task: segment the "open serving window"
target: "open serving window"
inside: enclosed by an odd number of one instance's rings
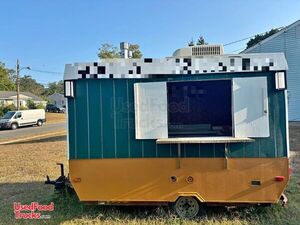
[[[213,137],[217,138],[228,137],[233,138],[268,137],[269,133],[268,99],[267,94],[267,81],[266,77],[253,77],[249,78],[240,78],[213,80],[173,81],[169,82],[160,82],[136,83],[134,87],[135,95],[135,103],[136,137],[138,139],[184,138],[194,138]]]
[[[176,82],[168,82],[167,85],[168,107],[168,137],[192,137],[215,136],[232,136],[233,132],[232,127],[232,87],[231,80],[210,80],[208,81],[198,81]]]

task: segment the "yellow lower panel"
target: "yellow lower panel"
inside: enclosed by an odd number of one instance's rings
[[[138,159],[101,159],[79,160],[70,160],[69,164],[70,168],[70,179],[80,200],[85,201],[126,202],[147,202],[151,201],[160,202],[172,202],[176,200],[178,196],[185,195],[192,195],[205,202],[234,203],[273,203],[277,201],[287,184],[288,180],[288,158],[232,158],[227,160],[223,158],[184,158],[180,159],[180,169],[177,158],[140,158]],[[252,180],[257,180],[261,182],[261,186],[254,186],[250,184]],[[275,181],[275,176],[284,176],[285,180],[281,182]],[[193,178],[192,182],[186,181],[189,176]],[[171,176],[178,178],[175,182],[172,181]]]

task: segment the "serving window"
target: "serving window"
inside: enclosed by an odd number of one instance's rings
[[[215,136],[232,136],[233,133],[232,128],[232,80],[211,80],[209,81],[198,81],[176,82],[168,82],[167,85],[168,107],[168,133],[169,137],[192,137]]]
[[[269,137],[269,119],[268,108],[267,81],[266,77],[250,77],[248,78],[240,78],[213,80],[180,81],[162,82],[137,83],[134,85],[135,99],[135,117],[136,139],[150,139],[183,137]]]

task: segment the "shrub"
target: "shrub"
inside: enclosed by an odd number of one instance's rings
[[[16,108],[14,104],[9,104],[11,105],[7,105],[3,106],[5,105],[0,106],[0,116],[2,117],[5,113],[9,111],[13,111],[17,109]]]
[[[45,106],[43,104],[39,103],[40,104],[36,104],[36,109],[45,109]]]
[[[37,107],[35,103],[31,100],[29,100],[31,99],[27,100],[27,105],[28,109],[36,109]]]
[[[30,109],[45,109],[45,106],[42,104],[41,103],[37,104],[35,103],[31,100],[27,100],[27,108]]]
[[[27,107],[22,105],[22,107],[21,105],[19,109],[22,110],[27,110],[28,108]]]

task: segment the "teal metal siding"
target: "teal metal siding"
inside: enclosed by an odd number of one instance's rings
[[[102,146],[102,142],[101,138],[103,134],[102,132],[101,115],[99,120],[99,110],[101,107],[102,102],[101,101],[101,83],[99,82],[92,82],[88,81],[87,84],[88,84],[89,92],[93,91],[93,95],[87,95],[89,106],[87,111],[89,120],[89,127],[90,131],[88,133],[90,142],[89,144],[90,154],[90,158],[101,158],[102,156],[103,151]]]
[[[221,74],[172,76],[153,80],[147,79],[80,79],[75,82],[76,86],[76,91],[75,98],[68,101],[69,124],[69,153],[70,159],[118,158],[136,158],[159,157],[177,157],[177,146],[173,144],[167,145],[157,145],[155,140],[135,140],[134,91],[133,85],[137,82],[149,82],[183,80],[195,80],[218,79],[253,76],[267,76],[268,84],[270,134],[270,138],[258,138],[252,143],[243,143],[229,144],[229,157],[282,157],[287,156],[287,149],[285,123],[284,92],[275,90],[274,72],[266,72],[262,73],[235,73]],[[184,144],[182,147],[182,157],[224,157],[224,144]]]
[[[116,96],[116,98],[112,101],[114,101],[115,109],[115,122],[116,128],[115,137],[117,137],[116,147],[117,151],[116,153],[116,157],[121,158],[128,158],[130,152],[128,132],[128,121],[129,113],[127,109],[128,104],[127,87],[127,81],[122,79],[118,79],[120,80],[113,80],[114,84],[114,96]]]
[[[103,134],[102,132],[103,152],[103,158],[115,158],[116,156],[115,127],[114,119],[115,114],[114,112],[115,108],[114,101],[114,81],[112,80],[99,80],[102,84],[101,83],[102,105],[102,113],[101,111],[102,117],[102,128]],[[85,82],[87,81],[79,80],[79,83],[81,82]],[[79,84],[77,83],[76,87],[81,85]],[[93,95],[93,94],[92,90],[91,93],[87,93]],[[92,79],[91,82],[93,82]]]
[[[67,102],[68,106],[68,130],[69,132],[68,136],[69,154],[69,158],[71,159],[75,159],[77,158],[76,143],[77,145],[76,136],[75,130],[76,128],[76,123],[75,118],[76,120],[75,109],[76,105],[75,103],[75,99],[73,98],[69,98]]]
[[[244,51],[244,53],[272,53],[281,52],[285,53],[285,55],[288,65],[287,78],[288,90],[288,94],[289,102],[288,100],[289,114],[289,121],[300,121],[300,59],[300,23],[296,23],[299,25],[292,26],[284,31],[284,32],[254,47]]]
[[[75,131],[76,139],[76,148],[77,152],[76,157],[79,158],[90,158],[90,151],[89,140],[90,138],[88,132],[90,132],[90,129],[88,129],[89,122],[88,117],[88,113],[89,107],[88,109],[87,94],[87,87],[88,82],[85,82],[81,84],[76,86],[76,100],[75,98],[76,104],[75,108],[76,118],[75,117],[76,123]]]

